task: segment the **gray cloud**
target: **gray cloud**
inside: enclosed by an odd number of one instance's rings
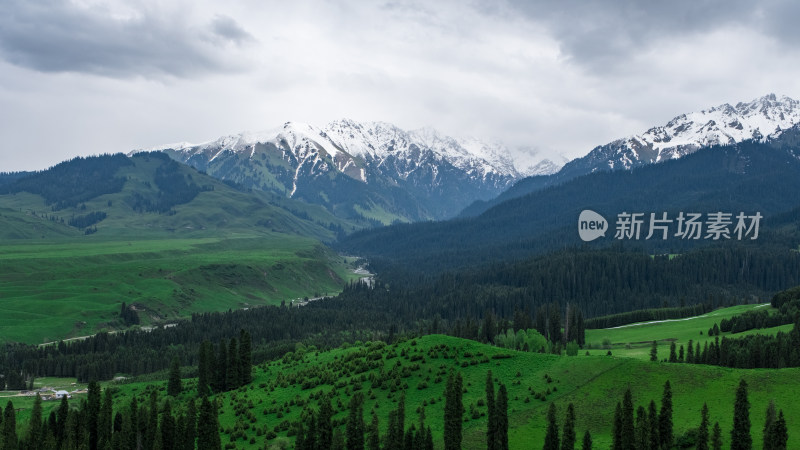
[[[639,1],[635,0],[585,1],[568,0],[555,3],[549,2],[525,0],[508,0],[512,11],[548,29],[560,43],[561,49],[572,62],[596,71],[613,73],[628,70],[627,64],[632,57],[656,44],[694,38],[727,27],[752,30],[771,38],[790,47],[800,43],[800,29],[796,25],[796,19],[800,13],[800,4],[789,0],[770,0],[759,2],[747,0],[701,0]]]
[[[220,48],[202,37],[213,36],[239,44],[251,39],[250,35],[229,16],[217,16],[203,26],[193,26],[178,12],[157,10],[140,5],[132,11],[121,13],[99,6],[82,6],[70,1],[52,0],[31,2],[24,0],[4,0],[0,5],[0,51],[4,59],[16,65],[43,72],[77,72],[124,78],[139,76],[147,78],[161,77],[165,75],[184,78],[212,72],[227,72],[242,69],[236,64],[232,64]]]
[[[212,21],[211,25],[215,35],[224,39],[237,45],[242,45],[256,40],[255,38],[230,17],[223,15],[216,15]]]

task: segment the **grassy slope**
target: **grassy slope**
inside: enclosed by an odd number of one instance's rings
[[[282,205],[301,211],[306,218],[301,218],[261,197],[237,191],[188,167],[180,168],[198,184],[213,186],[213,190],[202,192],[190,203],[176,206],[174,214],[139,213],[131,209],[127,202],[134,191],[149,196],[157,196],[153,175],[161,160],[134,157],[135,165],[122,168],[119,174],[128,180],[120,193],[103,195],[85,202],[86,209],[72,208],[52,211],[40,196],[27,193],[0,196],[0,341],[9,340],[37,343],[93,333],[103,328],[113,329],[122,301],[145,309],[140,315],[143,323],[189,315],[194,312],[225,310],[253,305],[274,304],[300,297],[338,292],[351,276],[343,260],[325,248],[319,241],[331,241],[335,235],[323,226],[336,218],[296,203]],[[48,215],[67,219],[92,211],[105,211],[108,217],[96,225],[98,232],[85,237],[80,230],[49,220]]]
[[[800,369],[764,370],[737,370],[718,367],[646,362],[635,358],[596,356],[565,357],[509,351],[463,339],[435,335],[386,347],[379,362],[386,370],[399,363],[403,366],[412,366],[412,356],[424,356],[417,369],[401,381],[407,385],[406,425],[418,422],[417,407],[427,402],[425,409],[428,424],[432,428],[437,448],[442,448],[442,431],[444,381],[436,382],[436,376],[455,368],[464,376],[465,395],[464,449],[484,448],[486,417],[471,418],[471,410],[485,394],[486,371],[491,369],[496,378],[505,383],[509,391],[510,448],[537,448],[543,443],[546,410],[551,401],[556,403],[561,421],[568,402],[577,405],[577,430],[579,438],[587,428],[592,434],[597,449],[609,447],[614,408],[628,386],[632,389],[635,405],[646,406],[652,398],[659,406],[664,382],[670,379],[673,389],[675,434],[679,435],[698,424],[703,403],[708,403],[712,424],[719,420],[727,448],[731,429],[734,393],[739,380],[743,378],[750,384],[751,419],[754,442],[760,442],[766,404],[773,398],[786,415],[790,432],[790,447],[797,438],[792,431],[800,412],[800,404],[793,401],[800,378]],[[263,435],[256,437],[256,429],[271,430],[283,421],[297,421],[302,408],[293,404],[306,402],[312,392],[330,392],[334,386],[322,385],[303,391],[301,383],[277,385],[279,378],[304,373],[315,367],[333,369],[345,356],[367,347],[355,347],[318,353],[308,351],[300,361],[287,359],[262,365],[254,371],[254,383],[238,391],[219,395],[223,444],[230,442],[228,430],[236,429],[238,420],[249,425],[245,439],[236,439],[236,448],[261,448],[265,441]],[[360,382],[361,374],[341,374],[333,403],[338,412],[335,419],[345,419],[347,402],[356,385],[368,398],[365,404],[365,420],[370,421],[370,411],[377,410],[383,434],[386,430],[388,412],[395,407],[400,392],[371,386],[370,375],[379,369],[373,369],[362,373],[367,381]],[[115,399],[116,405],[126,405],[134,394],[145,400],[147,383],[133,383],[121,386]],[[255,419],[254,424],[234,413],[234,406],[240,402],[253,402],[247,409]],[[188,389],[179,399],[184,402],[193,396],[194,380],[183,380]],[[534,398],[532,392],[546,392],[550,392],[545,401]],[[501,353],[513,355],[507,359],[491,359],[492,355]],[[279,432],[277,441],[288,439],[285,432]],[[399,356],[389,359],[385,358],[391,349]],[[163,397],[164,383],[157,383]],[[552,383],[546,382],[545,373],[553,379]],[[487,408],[475,406],[484,415]],[[317,402],[311,399],[309,405],[316,408]],[[409,353],[406,357],[400,356],[403,349]],[[428,388],[418,388],[426,380]],[[249,444],[250,438],[255,438],[256,444]]]
[[[772,313],[777,311],[766,304],[758,305],[743,305],[719,309],[700,316],[657,323],[642,323],[621,327],[606,329],[586,330],[586,344],[592,347],[589,354],[600,355],[605,355],[609,348],[603,345],[603,341],[608,340],[612,343],[610,348],[614,355],[632,357],[649,361],[652,341],[658,339],[658,359],[668,358],[671,342],[675,342],[678,348],[682,345],[686,348],[689,340],[693,340],[693,345],[699,342],[702,349],[706,342],[713,342],[715,337],[708,337],[708,330],[723,319],[727,318],[753,310],[761,310],[765,308]],[[793,325],[785,325],[768,330],[752,330],[738,334],[724,333],[720,336],[736,337],[757,333],[776,333],[780,331],[789,332]]]

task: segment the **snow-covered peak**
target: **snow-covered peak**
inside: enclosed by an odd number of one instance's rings
[[[652,128],[640,136],[633,136],[643,142],[652,143],[655,149],[664,149],[677,146],[704,146],[735,143],[748,139],[761,139],[778,134],[782,131],[800,122],[800,108],[797,101],[785,96],[777,98],[773,93],[746,103],[739,103],[735,106],[726,103],[710,109],[678,116],[664,126]]]
[[[654,127],[641,134],[630,136],[597,148],[580,161],[578,160],[572,165],[587,164],[593,165],[592,171],[600,168],[597,164],[613,169],[627,169],[641,165],[679,158],[707,146],[732,144],[751,139],[761,140],[776,137],[784,131],[800,122],[800,102],[789,97],[770,94],[745,103],[741,102],[733,106],[727,103],[701,111],[676,116],[665,125]]]

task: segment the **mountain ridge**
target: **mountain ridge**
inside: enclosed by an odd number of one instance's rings
[[[383,223],[417,221],[452,217],[475,199],[490,199],[507,189],[528,170],[547,172],[558,168],[557,162],[540,159],[537,164],[525,169],[517,168],[508,148],[498,142],[488,143],[473,138],[460,140],[441,134],[430,128],[406,131],[386,122],[357,122],[342,118],[321,128],[302,123],[288,122],[281,127],[263,132],[233,134],[200,144],[179,143],[150,149],[165,152],[173,158],[221,179],[233,181],[249,188],[273,192],[324,206],[339,217],[377,220]]]

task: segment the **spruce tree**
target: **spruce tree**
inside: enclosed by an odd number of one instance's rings
[[[174,397],[178,396],[182,390],[180,368],[180,363],[177,356],[172,359],[169,374],[167,388],[167,395]]]
[[[366,446],[368,450],[380,450],[380,437],[379,422],[377,414],[373,410],[372,417],[368,431],[368,434]]]
[[[97,450],[98,438],[98,422],[101,404],[101,394],[100,385],[95,381],[91,381],[88,386],[87,405],[86,427],[90,450]]]
[[[636,413],[635,428],[635,445],[637,449],[647,449],[649,444],[649,438],[648,434],[649,430],[649,426],[647,418],[647,412],[643,406],[639,406]]]
[[[673,441],[673,421],[672,394],[670,382],[666,380],[662,398],[662,404],[659,416],[659,437],[661,448],[668,449],[672,447]]]
[[[752,438],[750,432],[750,427],[749,410],[750,406],[748,398],[747,388],[747,384],[742,378],[737,389],[734,410],[733,427],[731,433],[731,450],[752,450]]]
[[[675,363],[677,362],[677,358],[676,347],[675,341],[672,341],[670,345],[670,349],[669,362],[671,363]]]
[[[237,342],[235,338],[231,338],[228,351],[228,365],[226,375],[226,386],[227,390],[232,390],[238,388],[241,380],[239,371],[240,367],[240,361]]]
[[[648,448],[653,450],[657,450],[660,446],[659,429],[659,418],[657,408],[655,403],[652,399],[649,404],[648,411],[648,417],[649,431],[648,435],[650,444]]]
[[[18,437],[16,431],[16,423],[15,410],[12,402],[9,400],[5,408],[3,417],[2,426],[3,427],[2,438],[0,441],[3,445],[2,450],[18,450]]]
[[[43,449],[43,443],[42,404],[41,396],[37,392],[31,412],[31,418],[29,419],[27,441],[27,448],[31,450],[38,450]]]
[[[657,355],[658,350],[657,347],[657,341],[654,340],[652,343],[650,353],[650,361],[656,361],[658,360]]]
[[[576,439],[575,421],[576,421],[574,403],[569,403],[566,414],[562,433],[561,446],[561,450],[574,450]]]
[[[708,450],[709,430],[709,416],[707,404],[704,403],[701,412],[701,421],[700,425],[698,429],[696,445],[696,450]]]
[[[495,406],[495,411],[497,422],[497,426],[496,430],[497,442],[496,448],[499,450],[509,450],[508,437],[508,394],[505,385],[501,383],[499,387],[497,402]],[[574,427],[573,429],[573,446],[574,444]]]
[[[215,378],[214,383],[214,392],[223,392],[227,390],[226,382],[228,377],[227,375],[228,363],[227,343],[224,338],[220,340],[218,347],[218,352],[214,367]]]
[[[763,430],[763,439],[762,450],[772,450],[772,443],[771,434],[773,430],[773,425],[777,418],[777,414],[774,402],[772,399],[768,405],[767,410],[765,416],[765,424]]]
[[[622,413],[622,407],[620,402],[617,402],[615,410],[614,419],[612,426],[612,450],[622,450],[622,430],[623,426]]]
[[[65,427],[67,419],[69,412],[69,408],[67,396],[62,396],[59,407],[56,412],[56,427],[55,432],[56,444],[58,448],[61,448],[64,439],[65,431]]]
[[[98,418],[98,440],[99,448],[103,448],[103,447],[111,444],[112,437],[113,415],[113,407],[112,394],[107,390],[103,393],[102,402]]]
[[[197,427],[197,450],[221,450],[221,445],[218,417],[215,406],[209,401],[208,397],[203,397],[199,409]]]
[[[559,434],[556,416],[556,407],[554,403],[551,403],[548,410],[547,417],[548,424],[546,432],[543,450],[559,450]]]
[[[444,435],[444,446],[445,450],[461,450],[463,405],[462,400],[462,378],[459,372],[455,374],[451,373],[448,378],[445,390]]]
[[[582,450],[592,450],[592,440],[590,432],[586,430],[583,437],[582,444]]]
[[[497,421],[495,409],[494,387],[494,383],[491,370],[487,371],[486,384],[486,389],[487,419],[487,431],[486,436],[487,450],[497,450]]]
[[[317,445],[321,448],[331,448],[333,440],[333,428],[332,424],[333,410],[330,397],[327,395],[323,395],[321,400],[317,423]]]
[[[363,409],[363,397],[361,393],[357,393],[351,397],[349,405],[349,413],[346,428],[346,446],[347,450],[364,450],[364,432]]]
[[[240,385],[244,385],[249,384],[252,380],[252,345],[250,333],[243,329],[240,332],[239,354],[240,364]]]
[[[185,446],[184,450],[194,450],[197,436],[197,411],[194,398],[190,398],[187,404],[185,415],[186,419],[185,434],[184,442]]]
[[[722,443],[721,428],[718,422],[715,422],[712,433],[711,440],[711,450],[722,450]]]
[[[787,450],[788,434],[788,430],[782,409],[778,414],[778,418],[773,423],[771,428],[770,437],[771,438],[770,443],[772,450]]]
[[[689,340],[687,347],[686,353],[686,357],[685,362],[690,364],[694,363],[694,353],[693,340]]]
[[[625,392],[622,407],[622,413],[621,446],[622,450],[635,450],[635,438],[634,415],[634,410],[631,391],[629,387]]]
[[[169,399],[167,399],[164,405],[164,409],[161,418],[159,429],[162,450],[176,450],[176,427],[174,418],[172,415],[172,408]]]
[[[211,345],[208,340],[204,340],[201,344],[199,349],[198,356],[198,395],[202,396],[210,394],[211,379],[213,378],[210,366],[210,356],[212,352],[210,349]]]

